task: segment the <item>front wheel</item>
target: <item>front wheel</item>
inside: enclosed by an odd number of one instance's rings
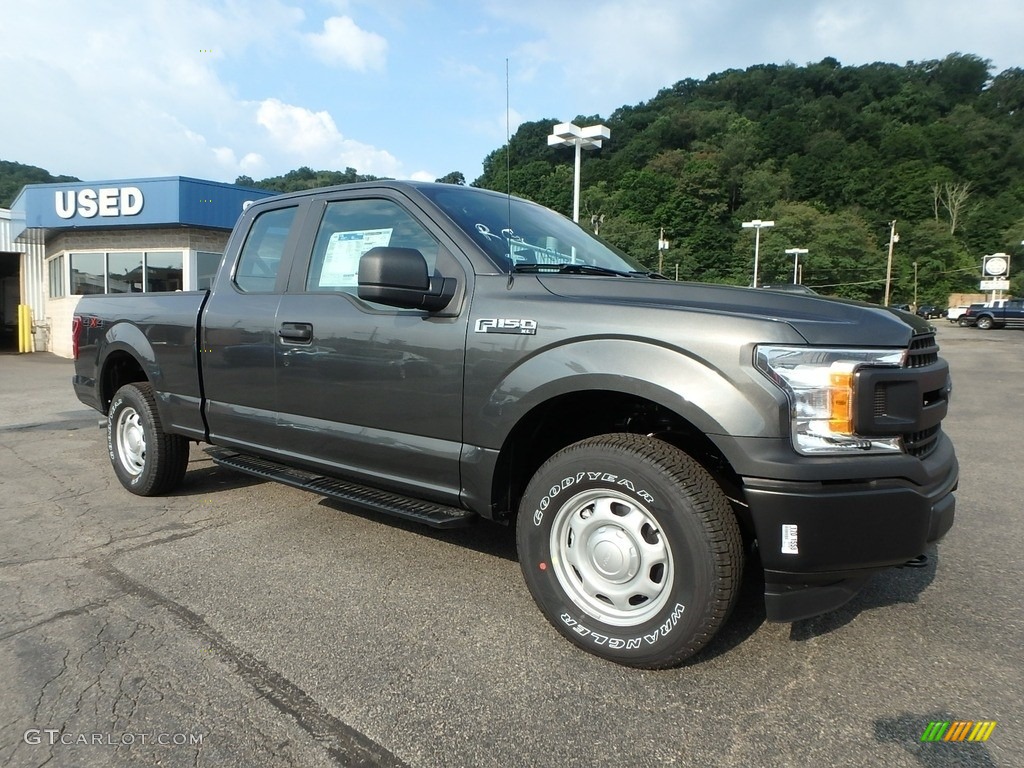
[[[575,443],[549,459],[531,480],[520,505],[517,536],[520,563],[527,585],[542,612],[561,634],[588,652],[631,667],[656,668],[674,667],[701,649],[713,636],[733,608],[743,567],[742,543],[738,525],[725,494],[705,469],[677,448],[654,438],[630,434],[609,434]]]
[[[189,452],[189,443],[186,437],[164,433],[156,406],[151,383],[143,382],[123,385],[115,395],[108,410],[107,431],[108,452],[116,475],[123,486],[132,493],[144,496],[154,496],[169,492],[181,482],[187,468]]]

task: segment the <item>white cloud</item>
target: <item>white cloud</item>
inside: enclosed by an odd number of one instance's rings
[[[308,34],[304,37],[315,55],[322,61],[329,64],[339,64],[356,71],[379,70],[384,68],[388,47],[387,41],[381,35],[361,29],[349,16],[335,16],[325,20],[322,33]]]
[[[395,177],[402,168],[395,157],[388,152],[363,143],[345,138],[338,129],[334,120],[327,111],[315,112],[304,107],[285,103],[275,98],[268,98],[258,104],[255,117],[256,122],[265,129],[276,148],[294,157],[304,165],[337,168],[353,167],[362,173]]]
[[[330,115],[325,111],[314,112],[303,107],[286,104],[275,98],[270,98],[261,102],[257,110],[256,119],[258,124],[264,127],[281,148],[293,154],[318,154],[329,148],[343,139]]]

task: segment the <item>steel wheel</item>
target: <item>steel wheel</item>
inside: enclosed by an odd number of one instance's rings
[[[611,490],[603,489],[581,493],[566,502],[559,510],[552,524],[550,544],[554,572],[566,593],[581,610],[608,624],[619,626],[631,626],[644,622],[659,612],[667,601],[673,577],[672,555],[656,520],[646,508],[627,496]]]
[[[136,495],[150,496],[168,492],[180,483],[186,471],[189,457],[189,442],[184,436],[164,432],[151,385],[147,381],[125,384],[115,394],[108,409],[107,440],[108,452],[114,471],[122,485]]]
[[[139,414],[134,408],[126,407],[118,415],[115,427],[115,439],[117,443],[117,454],[122,467],[129,475],[137,476],[145,469],[146,447],[145,431]]]

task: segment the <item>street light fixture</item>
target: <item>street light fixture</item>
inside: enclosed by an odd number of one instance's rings
[[[800,255],[808,253],[808,249],[798,248],[790,248],[785,249],[785,253],[793,255],[794,261],[793,284],[798,284],[798,264]]]
[[[743,228],[755,228],[755,249],[754,260],[753,283],[753,287],[757,288],[758,282],[759,251],[760,229],[774,226],[775,222],[771,220],[764,221],[757,219],[751,221],[742,223]]]
[[[580,179],[581,149],[596,149],[602,147],[602,141],[610,138],[610,131],[606,126],[598,124],[581,128],[572,123],[560,123],[553,126],[553,133],[547,137],[548,146],[575,146],[575,161],[573,207],[573,221],[578,223],[579,219]]]

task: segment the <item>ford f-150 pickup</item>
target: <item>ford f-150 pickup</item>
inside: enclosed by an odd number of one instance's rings
[[[983,330],[988,330],[1009,327],[1024,327],[1024,299],[1011,299],[1009,300],[1001,300],[981,305],[971,305],[963,314],[960,319],[962,325],[972,325]]]
[[[167,494],[184,479],[191,442],[205,443],[218,464],[378,511],[446,528],[484,518],[515,526],[521,571],[541,611],[559,632],[581,648],[624,665],[653,668],[677,665],[708,643],[733,607],[745,562],[763,572],[767,618],[788,622],[830,611],[850,599],[873,573],[915,560],[952,527],[959,465],[942,425],[950,394],[949,372],[926,320],[884,308],[816,296],[669,280],[644,268],[558,213],[514,197],[455,185],[377,181],[260,199],[241,214],[209,292],[82,297],[73,322],[77,397],[106,416],[108,452],[115,474],[130,493]]]

